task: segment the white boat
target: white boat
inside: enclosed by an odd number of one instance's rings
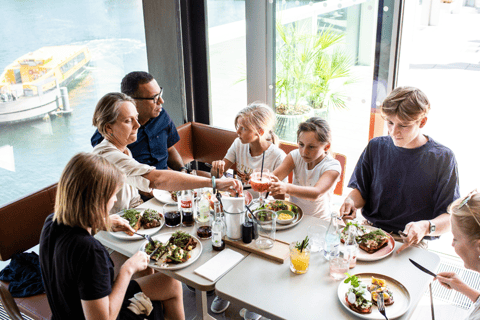
[[[50,113],[68,112],[68,95],[65,90],[59,86],[65,86],[79,74],[83,71],[90,60],[90,54],[86,46],[65,45],[61,46],[44,47],[21,57],[5,68],[0,77],[0,123],[10,123],[41,118]]]

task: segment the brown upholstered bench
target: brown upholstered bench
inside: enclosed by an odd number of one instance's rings
[[[212,163],[212,161],[223,159],[231,145],[237,136],[236,132],[194,122],[190,122],[178,127],[177,130],[180,136],[180,141],[175,146],[182,157],[184,163],[188,163],[194,160],[206,163]],[[338,153],[333,153],[333,155],[340,163],[342,167],[342,173],[334,191],[335,195],[342,195],[345,174],[344,171],[346,164],[346,157]],[[285,142],[281,142],[279,147],[287,153],[299,147],[295,144]],[[292,174],[290,174],[289,181],[292,182]]]
[[[54,207],[57,183],[41,190],[5,205],[0,208],[0,243],[0,260],[5,261],[10,259],[13,254],[17,253],[21,253],[35,246],[39,243],[40,234],[46,217],[54,211]],[[19,311],[34,319],[51,319],[51,313],[45,293],[31,297],[21,298],[12,298],[7,289],[8,283],[0,281],[0,299],[5,309],[12,319],[22,319],[18,312]]]

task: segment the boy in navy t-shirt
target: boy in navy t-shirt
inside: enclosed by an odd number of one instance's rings
[[[347,197],[340,209],[340,214],[345,219],[355,219],[357,209],[362,209],[362,215],[372,224],[388,232],[397,233],[402,230],[407,236],[402,238],[404,243],[397,253],[402,251],[409,246],[418,244],[426,236],[437,236],[450,230],[450,219],[447,209],[448,205],[459,197],[459,188],[457,164],[453,152],[430,137],[422,134],[421,130],[426,124],[430,104],[425,94],[417,88],[409,87],[399,87],[392,91],[382,104],[381,111],[388,127],[388,135],[372,139],[360,157],[348,185],[353,190]]]

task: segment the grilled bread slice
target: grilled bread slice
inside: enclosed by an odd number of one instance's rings
[[[371,254],[376,252],[388,244],[388,236],[385,232],[380,229],[379,229],[372,231],[361,236],[359,241],[359,247],[366,252]]]
[[[141,218],[141,224],[144,229],[148,229],[158,227],[161,225],[161,214],[160,214],[156,211],[152,209],[146,209],[143,214]]]
[[[135,232],[139,230],[141,226],[141,212],[138,211],[134,209],[125,209],[122,217],[128,221],[130,225],[134,230]],[[134,234],[130,232],[125,232],[128,234],[132,236]]]

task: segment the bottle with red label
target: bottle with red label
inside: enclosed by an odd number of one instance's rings
[[[192,190],[182,190],[178,199],[178,204],[182,217],[182,225],[186,227],[190,227],[194,225],[195,222],[194,217],[193,195]]]

